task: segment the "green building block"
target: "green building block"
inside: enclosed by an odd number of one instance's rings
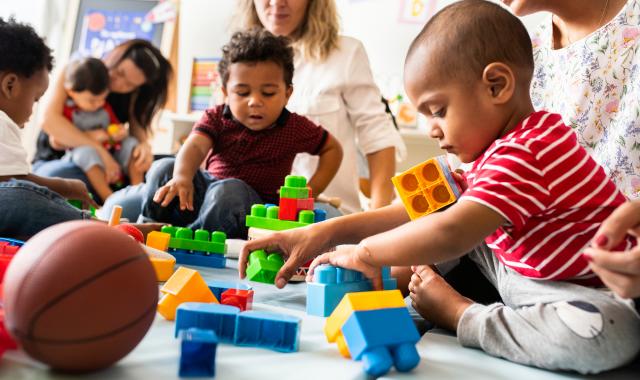
[[[304,199],[309,198],[309,189],[307,185],[306,177],[302,176],[289,175],[285,177],[285,185],[280,187],[280,198],[299,199]]]
[[[77,208],[82,210],[82,201],[80,200],[72,200],[71,199],[67,200],[68,203]],[[96,210],[94,206],[90,205],[89,206],[89,210],[91,215],[95,217],[96,215]]]
[[[298,221],[278,220],[278,214],[279,208],[276,206],[267,207],[262,204],[254,204],[251,209],[251,215],[246,215],[246,227],[253,227],[277,231],[286,230],[294,228],[303,227],[314,222],[314,212],[309,210],[304,210],[299,213]]]
[[[285,264],[280,254],[276,253],[267,254],[264,250],[257,250],[250,253],[248,265],[246,270],[247,278],[252,281],[260,282],[270,284],[274,284],[276,275],[281,267]]]
[[[169,233],[171,237],[169,244],[169,248],[191,251],[220,254],[224,255],[226,252],[226,234],[220,231],[216,231],[210,234],[208,231],[201,229],[195,230],[195,237],[193,232],[190,228],[167,226],[161,228],[161,232]]]

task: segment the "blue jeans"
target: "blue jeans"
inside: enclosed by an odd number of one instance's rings
[[[70,205],[63,197],[47,188],[29,181],[12,179],[0,183],[0,237],[5,237],[24,240],[29,238],[42,230],[55,224],[73,220],[90,219],[91,215]]]
[[[147,175],[146,184],[143,188],[142,211],[143,216],[159,222],[169,223],[179,226],[187,226],[193,229],[201,228],[211,231],[215,230],[225,232],[229,238],[246,238],[247,232],[245,225],[245,219],[253,204],[262,203],[260,196],[251,187],[241,180],[237,179],[217,179],[204,170],[198,170],[193,178],[194,196],[193,203],[194,211],[186,210],[180,210],[178,196],[165,208],[153,201],[154,193],[172,178],[175,159],[171,158],[166,158],[154,162]]]

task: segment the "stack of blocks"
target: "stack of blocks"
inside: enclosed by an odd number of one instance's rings
[[[199,229],[194,232],[189,228],[181,228],[170,226],[163,226],[161,232],[166,234],[163,239],[168,240],[168,252],[175,257],[177,264],[211,267],[222,268],[226,267],[226,234],[220,231],[216,231],[211,233],[205,230]]]
[[[320,222],[326,219],[326,211],[319,209],[314,209],[314,203],[310,188],[307,187],[306,177],[289,175],[285,179],[285,184],[280,189],[280,195],[279,206],[268,204],[256,204],[251,207],[251,215],[246,216],[246,225],[249,229],[248,239],[256,238],[272,232],[301,227],[314,223]],[[249,267],[247,271],[249,280],[272,283],[261,279],[268,279],[272,277],[269,273],[263,273],[261,269],[256,267],[249,275]],[[292,277],[291,281],[304,281],[308,264],[299,269],[297,273]]]
[[[221,342],[230,343],[242,346],[250,346],[266,348],[281,352],[293,352],[298,350],[301,319],[296,317],[280,314],[252,311],[241,312],[237,307],[226,305],[198,303],[185,303],[178,306],[175,329],[175,337],[186,329],[195,328],[214,331]]]
[[[315,268],[313,282],[307,283],[307,299],[306,310],[307,314],[324,317],[329,316],[347,293],[360,292],[369,291],[373,289],[370,281],[368,280],[359,272],[329,265],[321,265]],[[383,289],[390,290],[397,288],[397,282],[395,278],[390,277],[390,267],[382,267]]]
[[[411,219],[412,220],[431,213],[455,202],[460,197],[461,192],[451,173],[445,156],[437,156],[411,168],[391,179]]]
[[[415,345],[419,341],[420,336],[413,322],[399,290],[352,293],[347,294],[326,321],[324,331],[328,341],[337,343],[340,353],[345,357],[350,357],[355,360],[362,360],[364,369],[367,374],[378,377],[388,372],[393,365],[400,372],[410,371],[418,365],[420,358]]]

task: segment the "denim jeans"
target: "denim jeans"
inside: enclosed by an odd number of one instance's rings
[[[91,215],[86,211],[82,211],[70,205],[63,197],[47,188],[29,181],[12,179],[0,183],[0,237],[4,237],[25,240],[46,228],[58,223],[74,220],[90,219]]]

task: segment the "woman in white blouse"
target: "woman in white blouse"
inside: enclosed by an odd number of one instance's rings
[[[342,164],[334,179],[324,192],[327,197],[339,197],[342,201],[341,210],[348,213],[361,210],[358,194],[357,155],[358,149],[366,155],[371,175],[371,208],[378,208],[389,204],[393,196],[393,188],[390,179],[394,174],[396,158],[405,155],[405,147],[389,116],[385,112],[379,89],[374,83],[367,55],[361,43],[353,38],[338,35],[339,23],[334,0],[238,0],[235,19],[237,29],[256,27],[265,28],[275,34],[287,36],[292,39],[296,53],[293,83],[294,90],[287,107],[291,111],[306,116],[331,132],[342,144],[344,155]],[[316,161],[311,155],[300,155],[294,164],[294,172],[308,176],[315,171]]]

